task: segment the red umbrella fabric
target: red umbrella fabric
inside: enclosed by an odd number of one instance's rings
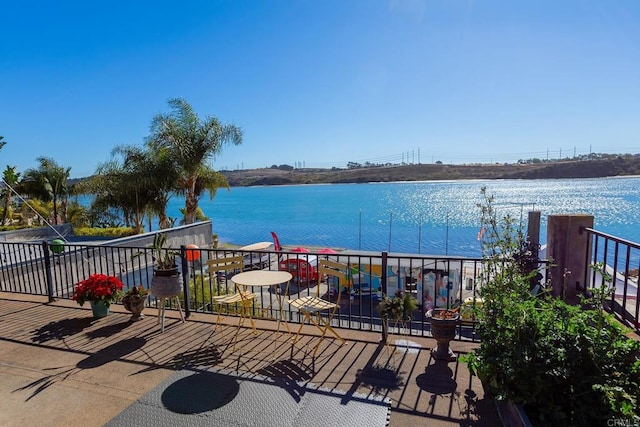
[[[297,247],[291,250],[291,252],[307,253],[311,251],[310,250],[306,248],[301,247]]]
[[[330,248],[325,248],[318,250],[318,253],[327,254],[337,254],[337,251],[334,250]]]

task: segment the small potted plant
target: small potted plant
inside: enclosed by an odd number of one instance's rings
[[[388,326],[390,321],[395,323],[396,326],[403,325],[412,320],[414,311],[417,309],[417,300],[411,293],[399,291],[392,297],[384,294],[376,309],[382,320],[383,332],[383,339],[386,343],[388,332]]]
[[[153,272],[153,277],[150,284],[151,293],[158,298],[165,298],[178,295],[181,289],[180,273],[176,261],[176,257],[180,255],[180,252],[172,249],[168,246],[168,241],[165,233],[155,233],[152,244],[148,246],[152,251],[152,259],[154,263]],[[133,257],[141,256],[144,252],[137,252]]]
[[[113,303],[117,302],[122,296],[123,283],[116,277],[103,274],[92,274],[86,279],[76,284],[72,298],[82,307],[86,301],[90,301],[94,318],[106,317],[109,313],[109,306]]]
[[[165,233],[156,233],[154,237],[153,243],[149,246],[152,250],[152,258],[155,263],[154,275],[165,276],[173,276],[178,274],[178,268],[176,262],[176,257],[180,255],[179,251],[174,250],[167,246],[168,241]]]
[[[140,285],[139,286],[135,286],[126,291],[125,295],[122,299],[122,301],[124,308],[132,313],[131,321],[137,321],[141,320],[145,316],[141,313],[144,309],[146,300],[150,292],[149,290]]]

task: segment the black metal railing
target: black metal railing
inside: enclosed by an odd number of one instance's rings
[[[217,311],[212,296],[233,291],[232,272],[222,275],[208,275],[207,261],[219,257],[243,255],[246,269],[287,269],[294,277],[288,289],[290,299],[315,293],[315,286],[321,286],[322,294],[328,298],[336,298],[335,286],[339,286],[341,293],[339,312],[334,316],[334,327],[382,332],[381,320],[376,308],[382,295],[392,296],[397,292],[410,292],[416,297],[419,307],[411,321],[403,325],[403,333],[410,335],[429,336],[429,324],[424,313],[432,307],[452,308],[468,300],[475,304],[477,278],[480,274],[482,260],[477,258],[353,252],[325,253],[310,253],[262,251],[247,252],[236,249],[210,249],[181,246],[179,262],[183,283],[181,299],[187,316],[193,311],[211,313]],[[139,284],[149,289],[153,275],[153,254],[151,248],[66,243],[57,246],[47,242],[14,243],[0,242],[0,291],[47,296],[51,300],[72,298],[74,285],[95,272],[119,277],[128,289]],[[317,276],[317,261],[323,257],[349,265],[350,274],[333,287]],[[254,316],[258,317],[275,315],[273,290],[261,292],[256,302]],[[475,325],[471,318],[466,320],[458,328],[458,338],[476,340]],[[289,322],[298,323],[302,321],[302,315],[285,304],[284,310]],[[148,304],[157,305],[158,301],[152,297]]]
[[[585,232],[589,233],[591,241],[586,254],[587,265],[593,266],[589,276],[591,286],[610,286],[615,288],[605,309],[614,314],[619,321],[640,333],[640,296],[638,292],[638,273],[640,269],[640,244],[588,228],[584,228]]]
[[[334,327],[382,332],[381,320],[376,308],[382,295],[392,296],[397,292],[410,292],[416,297],[419,306],[412,320],[404,325],[404,332],[410,335],[426,336],[429,332],[429,324],[424,314],[427,310],[434,307],[451,308],[459,305],[466,300],[470,301],[469,310],[473,310],[477,294],[476,279],[480,273],[482,260],[478,258],[440,257],[413,255],[394,255],[386,253],[355,253],[341,252],[332,254],[264,251],[248,252],[232,249],[197,249],[198,253],[188,264],[188,274],[185,291],[189,293],[189,302],[184,304],[188,309],[203,312],[215,312],[212,296],[233,291],[232,276],[212,277],[207,274],[206,261],[213,258],[243,255],[246,269],[286,270],[294,276],[288,290],[290,299],[315,293],[315,286],[323,286],[322,293],[326,298],[335,298],[338,292],[326,283],[318,280],[316,267],[319,259],[329,259],[349,265],[350,275],[339,283],[341,296],[339,313],[334,318]],[[270,291],[259,293],[253,316],[260,317],[263,307],[272,307],[269,315],[273,315],[273,296]],[[477,339],[473,322],[470,317],[459,327],[459,337],[467,339]],[[302,316],[296,311],[285,307],[287,321],[295,323],[302,321]]]

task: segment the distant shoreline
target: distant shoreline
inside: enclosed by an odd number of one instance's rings
[[[596,160],[568,161],[558,161],[550,163],[522,164],[458,165],[432,164],[423,164],[353,168],[349,169],[315,169],[309,168],[291,169],[269,168],[229,171],[220,171],[228,180],[230,187],[312,184],[367,183],[392,182],[447,181],[502,179],[557,179],[625,177],[640,176],[640,155]]]

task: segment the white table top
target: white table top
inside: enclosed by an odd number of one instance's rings
[[[239,273],[231,277],[231,280],[238,285],[247,286],[271,286],[287,282],[292,279],[291,273],[285,271],[267,270],[255,270],[251,271]]]

